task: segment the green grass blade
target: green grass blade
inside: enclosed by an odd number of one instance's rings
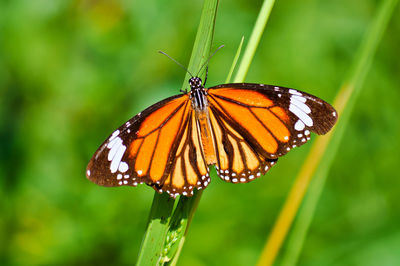
[[[203,7],[199,25],[188,68],[189,71],[194,75],[198,74],[201,67],[202,67],[209,57],[213,39],[215,23],[217,9],[219,1],[217,0],[205,0]],[[188,87],[188,81],[191,75],[187,73],[185,78],[183,82],[183,88]],[[204,79],[205,74],[202,70],[203,73],[199,73],[200,78]]]
[[[247,73],[262,35],[274,4],[275,0],[265,0],[261,8],[260,12],[248,43],[247,45],[242,59],[237,73],[235,77],[234,82],[243,82]]]
[[[289,239],[286,251],[282,259],[282,265],[287,266],[296,265],[312,220],[318,201],[323,190],[328,173],[332,162],[340,143],[354,105],[356,101],[357,97],[360,92],[367,73],[372,63],[373,57],[390,18],[397,3],[397,0],[386,0],[381,6],[373,23],[360,48],[360,55],[355,61],[353,70],[348,80],[345,82],[340,95],[350,95],[346,97],[338,97],[336,102],[342,106],[342,110],[340,120],[332,137],[330,145],[328,147],[329,153],[325,153],[322,159],[322,162],[317,169],[313,181],[310,186],[309,192],[305,198],[303,207],[300,212]]]
[[[175,255],[180,253],[179,250],[183,245],[184,239],[184,233],[187,229],[201,195],[201,193],[197,193],[190,199],[183,197],[180,198],[174,214],[172,214],[174,202],[166,193],[161,194],[155,193],[148,223],[144,238],[139,254],[137,265],[159,265],[174,259]],[[191,73],[196,74],[209,57],[210,49],[212,44],[218,0],[205,0],[203,7],[201,18],[188,68]],[[190,76],[187,72],[182,88],[187,87]]]
[[[162,260],[165,264],[175,265],[178,259],[185,240],[186,235],[193,216],[203,192],[199,191],[190,198],[181,196],[172,217],[169,230],[164,244]],[[196,75],[207,61],[209,57],[214,34],[216,14],[219,1],[217,0],[205,0],[203,6],[201,18],[194,45],[188,69],[193,75]],[[191,75],[187,74],[183,84],[183,88],[187,87],[190,76]],[[205,73],[199,73],[199,76],[204,79]],[[201,69],[201,72],[206,72]]]
[[[187,197],[181,197],[170,224],[170,229],[167,235],[165,245],[165,249],[163,255],[163,261],[167,263],[164,265],[176,265],[177,262],[185,241],[189,226],[192,220],[195,210],[196,210],[201,197],[201,191],[197,191],[195,195],[189,198]]]
[[[282,245],[288,231],[297,212],[312,177],[317,176],[326,175],[335,152],[339,144],[349,117],[352,108],[361,88],[361,84],[371,64],[373,56],[391,12],[388,12],[393,9],[394,3],[387,2],[382,7],[381,12],[379,12],[375,23],[373,23],[369,34],[363,43],[360,50],[360,54],[355,61],[355,66],[349,78],[345,83],[339,92],[334,104],[339,114],[339,121],[334,130],[325,136],[317,138],[297,177],[273,229],[263,250],[258,265],[272,265]],[[328,147],[329,147],[329,153],[325,153]],[[318,196],[318,191],[314,194]]]
[[[171,222],[171,228],[167,236],[166,241],[166,247],[164,255],[164,260],[167,262],[166,265],[176,265],[178,259],[183,246],[188,228],[190,224],[195,211],[198,205],[200,198],[202,191],[198,191],[194,196],[190,198],[182,197],[176,209],[174,214],[174,218]],[[227,80],[232,73],[234,69],[238,59],[240,55],[241,49],[243,43],[244,37],[242,38],[232,64]],[[176,241],[180,239],[179,243]]]
[[[169,223],[173,208],[175,200],[169,197],[167,193],[159,194],[155,192],[153,201],[148,221],[146,230],[139,253],[137,265],[157,265],[159,260],[161,256],[161,252],[165,241],[165,237],[169,227]]]
[[[234,58],[233,61],[233,62],[227,77],[225,81],[225,83],[230,83],[232,75],[236,66],[238,60],[240,56],[241,51],[244,40],[244,36],[242,36],[240,43]]]

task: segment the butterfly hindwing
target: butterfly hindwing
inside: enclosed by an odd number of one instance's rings
[[[247,141],[244,136],[238,133],[234,128],[225,115],[211,105],[210,112],[210,122],[214,136],[215,141],[217,162],[216,165],[217,172],[220,178],[226,181],[234,183],[246,183],[263,175],[274,165],[277,159],[268,159],[256,152],[252,144]]]
[[[172,168],[169,175],[165,180],[163,184],[162,190],[167,191],[171,196],[175,197],[180,194],[187,196],[193,195],[194,188],[199,189],[205,188],[210,182],[209,169],[205,161],[204,155],[198,133],[195,115],[193,109],[188,117],[188,120],[183,129],[184,131],[178,143],[178,147],[174,154],[174,158],[172,161]]]

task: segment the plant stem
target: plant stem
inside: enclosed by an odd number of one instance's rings
[[[360,50],[360,55],[354,63],[354,70],[350,75],[349,79],[344,83],[335,101],[336,105],[342,114],[341,118],[341,122],[336,129],[336,131],[328,148],[330,152],[325,154],[322,160],[326,166],[321,165],[317,170],[315,175],[314,180],[310,186],[310,190],[305,199],[304,205],[294,226],[288,242],[288,247],[286,252],[283,257],[283,261],[282,265],[296,265],[315,211],[319,199],[324,187],[328,172],[346,127],[355,102],[364,82],[366,74],[371,65],[373,57],[390,18],[398,0],[388,0],[382,3],[374,22],[372,24],[368,34],[366,35]],[[350,87],[345,84],[352,84]]]
[[[160,264],[171,265],[175,265],[178,259],[185,240],[186,235],[193,216],[202,195],[202,191],[196,191],[192,197],[181,196],[170,221],[163,246],[160,258]],[[188,67],[189,72],[204,79],[205,74],[199,73],[204,64],[206,63],[209,56],[213,39],[217,9],[219,1],[217,0],[205,0],[203,6],[200,22],[192,52],[191,58]],[[189,78],[191,77],[189,73],[187,73],[183,83],[183,88],[187,87]]]
[[[173,259],[175,255],[180,253],[180,249],[183,245],[184,237],[201,195],[201,193],[195,193],[193,197],[189,199],[183,196],[180,197],[177,207],[172,217],[173,208],[175,200],[170,198],[166,193],[161,194],[155,193],[147,227],[139,254],[137,265],[161,265]],[[204,3],[199,27],[197,33],[188,69],[192,73],[197,73],[209,56],[210,50],[212,44],[218,0],[205,0]],[[187,72],[183,85],[183,88],[187,86],[190,76]]]
[[[317,138],[298,175],[295,181],[273,229],[270,235],[259,260],[258,265],[272,265],[289,230],[311,180],[315,178],[314,184],[300,216],[289,245],[289,251],[283,259],[283,265],[295,265],[303,243],[316,206],[332,162],[338,148],[355,102],[362,88],[362,84],[371,65],[373,57],[394,8],[396,4],[397,0],[386,0],[382,4],[372,25],[360,48],[359,56],[354,60],[354,67],[348,79],[344,83],[337,96],[334,104],[339,114],[339,122],[331,132],[325,136]],[[329,149],[329,153],[325,152]]]
[[[239,46],[236,53],[232,64],[229,72],[227,77],[225,81],[225,83],[229,83],[231,82],[231,78],[235,68],[238,60],[240,56],[242,47],[244,40],[244,36],[242,36]]]
[[[146,231],[142,243],[139,254],[137,265],[157,265],[159,260],[162,248],[165,241],[165,236],[168,229],[171,216],[175,200],[169,197],[167,193],[159,194],[155,192],[152,205],[149,216]]]
[[[251,36],[247,45],[242,59],[237,73],[235,77],[234,82],[243,82],[246,76],[251,63],[260,40],[263,33],[270,14],[274,4],[275,0],[265,0],[262,6],[251,35]]]

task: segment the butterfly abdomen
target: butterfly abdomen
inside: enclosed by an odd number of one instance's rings
[[[200,132],[199,133],[205,158],[207,165],[212,165],[216,163],[217,162],[216,158],[216,154],[214,146],[214,142],[211,130],[208,111],[206,108],[204,111],[196,111],[196,117],[198,128]]]

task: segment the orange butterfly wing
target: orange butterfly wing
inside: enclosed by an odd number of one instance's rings
[[[276,162],[277,158],[287,153],[290,149],[303,144],[309,139],[310,131],[320,134],[326,134],[336,122],[337,114],[333,107],[319,98],[306,93],[291,89],[268,85],[243,83],[241,84],[226,84],[207,89],[210,112],[210,118],[216,141],[218,175],[223,179],[232,182],[247,182],[263,174]]]
[[[126,185],[133,186],[145,182],[159,192],[165,191],[174,196],[181,194],[192,194],[194,188],[203,188],[209,184],[208,169],[205,164],[194,122],[194,116],[188,95],[183,94],[171,97],[153,105],[129,120],[114,132],[98,149],[90,161],[87,168],[87,177],[96,184],[107,186],[117,186]]]
[[[243,84],[226,84],[210,88],[204,91],[208,101],[208,115],[210,130],[203,133],[200,127],[209,124],[199,121],[188,94],[174,96],[153,105],[129,120],[113,133],[99,148],[91,159],[87,168],[87,177],[96,184],[107,186],[136,185],[144,182],[160,193],[165,191],[173,197],[179,195],[192,196],[195,188],[200,189],[205,188],[210,182],[208,164],[216,164],[219,177],[233,183],[250,181],[266,173],[276,163],[277,158],[285,154],[292,148],[304,144],[309,138],[310,130],[320,135],[328,132],[336,122],[337,114],[333,107],[319,98],[306,93],[291,89],[267,85],[242,83]],[[204,140],[208,145],[204,148]]]

